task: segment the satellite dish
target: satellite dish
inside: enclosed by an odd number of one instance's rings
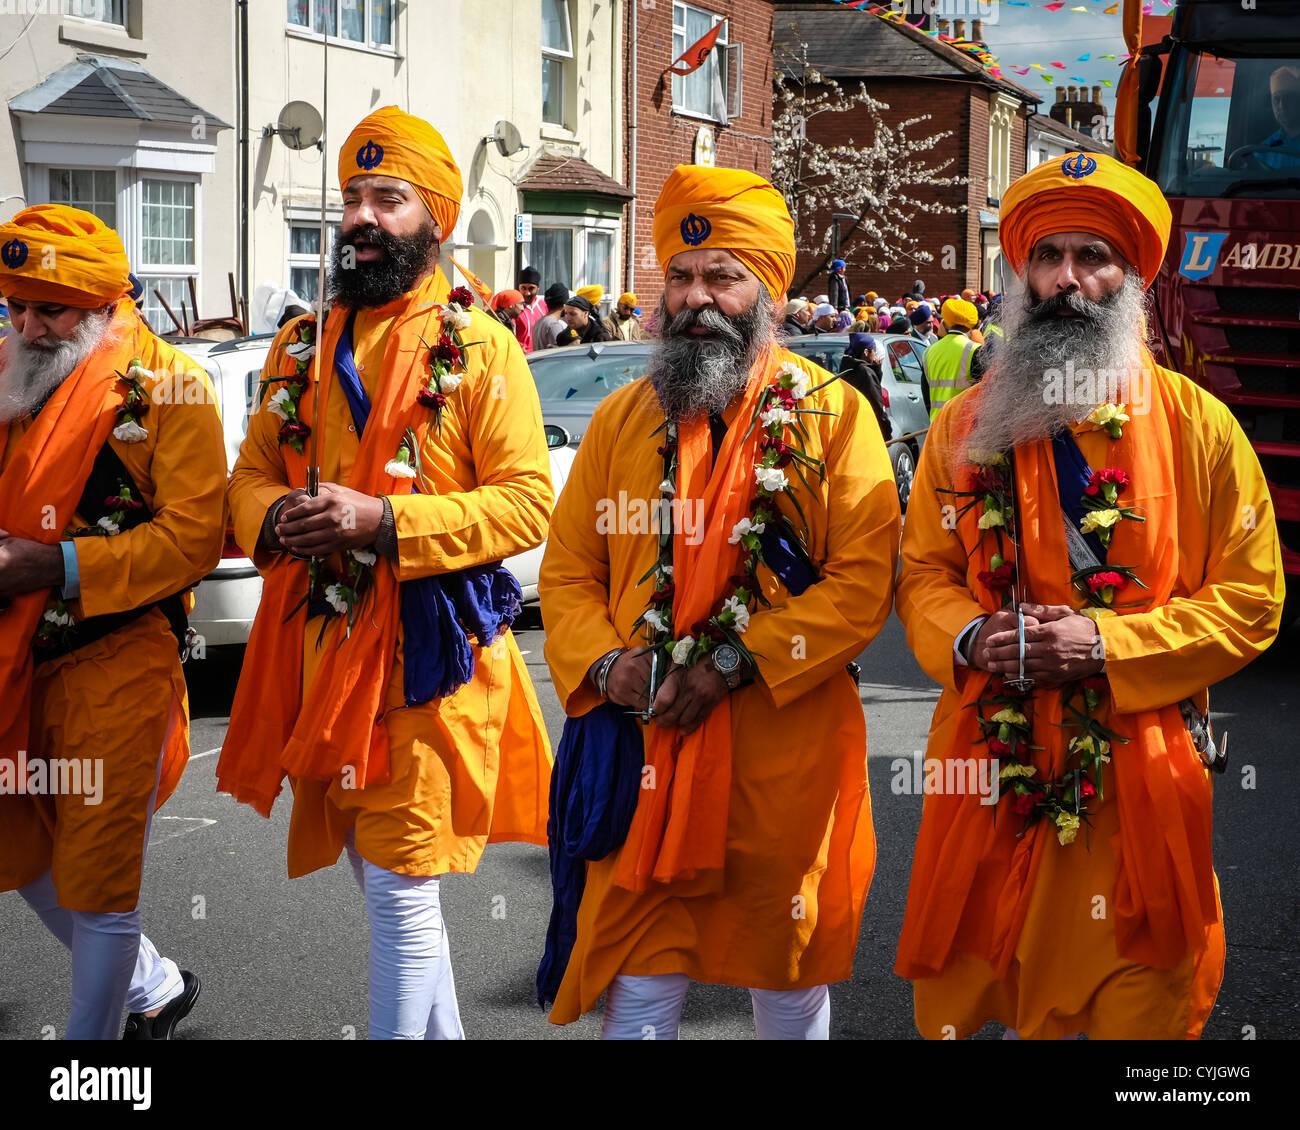
[[[492,139],[503,157],[510,157],[521,150],[529,147],[522,142],[520,132],[514,124],[506,120],[500,120],[495,123]]]
[[[312,104],[299,100],[288,102],[280,112],[275,129],[263,130],[263,136],[274,134],[279,136],[290,149],[303,150],[317,145],[323,135],[323,122],[320,114]]]

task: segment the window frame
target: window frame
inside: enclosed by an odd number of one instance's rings
[[[307,24],[301,24],[290,19],[286,0],[285,17],[286,34],[317,40],[326,40],[332,46],[338,46],[388,55],[397,55],[397,42],[398,6],[395,0],[388,0],[390,14],[388,43],[373,39],[373,13],[378,0],[357,0],[361,4],[364,39],[356,40],[346,37],[342,33],[343,21],[342,0],[307,0]],[[327,4],[333,8],[334,20],[334,32],[316,30],[317,16],[322,6]]]
[[[110,226],[117,230],[121,216],[123,188],[117,167],[103,167],[88,165],[50,165],[37,166],[44,196],[43,202],[54,203],[53,194],[50,190],[50,174],[57,172],[85,172],[110,174],[113,178],[114,188],[114,221]],[[58,201],[73,207],[81,207],[74,202]]]
[[[621,251],[621,220],[584,215],[534,214],[533,231],[544,230],[566,229],[570,231],[573,270],[585,272],[587,260],[587,235],[591,232],[606,233],[611,237],[610,274],[598,312],[602,318],[609,312],[620,289],[618,269]],[[584,278],[580,282],[576,277],[567,281],[572,291],[581,285],[587,285],[592,281]],[[532,242],[524,246],[524,261],[531,261]]]
[[[725,125],[731,120],[728,93],[728,81],[727,64],[731,57],[730,47],[742,45],[730,43],[731,30],[728,25],[719,35],[713,51],[699,70],[717,65],[723,93],[724,110],[729,116],[720,119],[710,112],[694,110],[678,103],[679,96],[685,76],[671,75],[670,91],[671,111],[674,115]],[[670,62],[676,60],[695,40],[687,40],[685,14],[688,10],[711,18],[710,30],[721,22],[729,25],[730,18],[684,0],[673,0],[671,40],[672,52]],[[736,87],[738,108],[743,106],[743,90],[739,78]],[[679,9],[684,15],[680,26],[678,20]],[[677,36],[681,34],[681,46],[677,47]]]
[[[313,254],[303,253],[295,253],[292,249],[292,234],[294,228],[302,228],[319,234],[320,220],[318,215],[314,221],[309,216],[288,216],[286,222],[285,288],[293,291],[302,300],[309,303],[316,300],[312,296],[303,294],[293,286],[293,270],[310,269],[315,272],[319,271],[319,251]],[[327,214],[326,223],[329,242],[328,254],[338,237],[342,221]]]
[[[61,9],[55,4],[55,13],[94,24],[98,24],[110,27],[119,27],[126,31],[129,27],[131,14],[130,5],[132,0],[72,0]],[[100,7],[110,9],[120,7],[121,19],[87,14],[81,9],[83,5],[92,8]]]
[[[570,0],[556,0],[558,9],[563,13],[569,46],[567,52],[542,44],[541,50],[543,73],[548,63],[558,64],[559,83],[558,88],[559,114],[558,120],[548,119],[545,115],[545,102],[542,98],[542,126],[555,126],[565,129],[571,128],[569,121],[569,94],[568,89],[570,73],[569,65],[576,59],[574,48],[574,15]]]

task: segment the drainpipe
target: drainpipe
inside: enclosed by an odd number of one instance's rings
[[[240,61],[240,91],[238,120],[239,138],[237,156],[237,166],[239,174],[240,249],[239,258],[240,297],[251,304],[251,296],[249,292],[250,248],[249,184],[250,176],[249,151],[249,79],[248,41],[248,0],[239,0],[237,7]]]
[[[635,247],[636,241],[637,143],[638,107],[637,64],[637,19],[638,5],[636,0],[627,0],[630,17],[630,96],[627,100],[630,107],[629,146],[629,186],[634,194],[628,205],[629,215],[625,280],[625,290],[634,292]]]

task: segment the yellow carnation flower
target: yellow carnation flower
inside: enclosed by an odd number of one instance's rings
[[[1111,508],[1090,511],[1085,514],[1079,526],[1084,534],[1092,533],[1097,530],[1110,528],[1120,521],[1122,516],[1119,510]]]
[[[1126,405],[1122,403],[1117,405],[1106,403],[1093,410],[1088,417],[1089,421],[1101,427],[1113,421],[1121,425],[1128,422],[1130,418],[1125,411]]]
[[[1063,846],[1072,843],[1076,838],[1080,824],[1080,818],[1074,814],[1063,812],[1059,812],[1056,817],[1056,824],[1059,843]]]
[[[1009,763],[1001,768],[999,775],[999,780],[1018,777],[1031,777],[1035,775],[1036,771],[1035,767],[1016,763]]]
[[[1025,725],[1027,722],[1026,716],[1019,712],[1011,708],[1007,707],[1000,710],[991,717],[991,721],[1002,723],[1007,723],[1017,725]]]
[[[1004,526],[1005,524],[1002,512],[996,509],[986,507],[978,520],[978,528],[982,530],[997,526]]]
[[[1087,734],[1077,736],[1070,741],[1069,748],[1071,752],[1078,752],[1083,751],[1090,755],[1095,754],[1096,748],[1092,736]]]

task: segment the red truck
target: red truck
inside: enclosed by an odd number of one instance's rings
[[[1288,587],[1287,619],[1300,615],[1300,5],[1294,0],[1178,0],[1168,36],[1143,48],[1140,63],[1138,142],[1141,169],[1160,185],[1173,211],[1173,229],[1168,252],[1155,287],[1155,349],[1158,359],[1210,389],[1231,408],[1260,458],[1275,505]]]

